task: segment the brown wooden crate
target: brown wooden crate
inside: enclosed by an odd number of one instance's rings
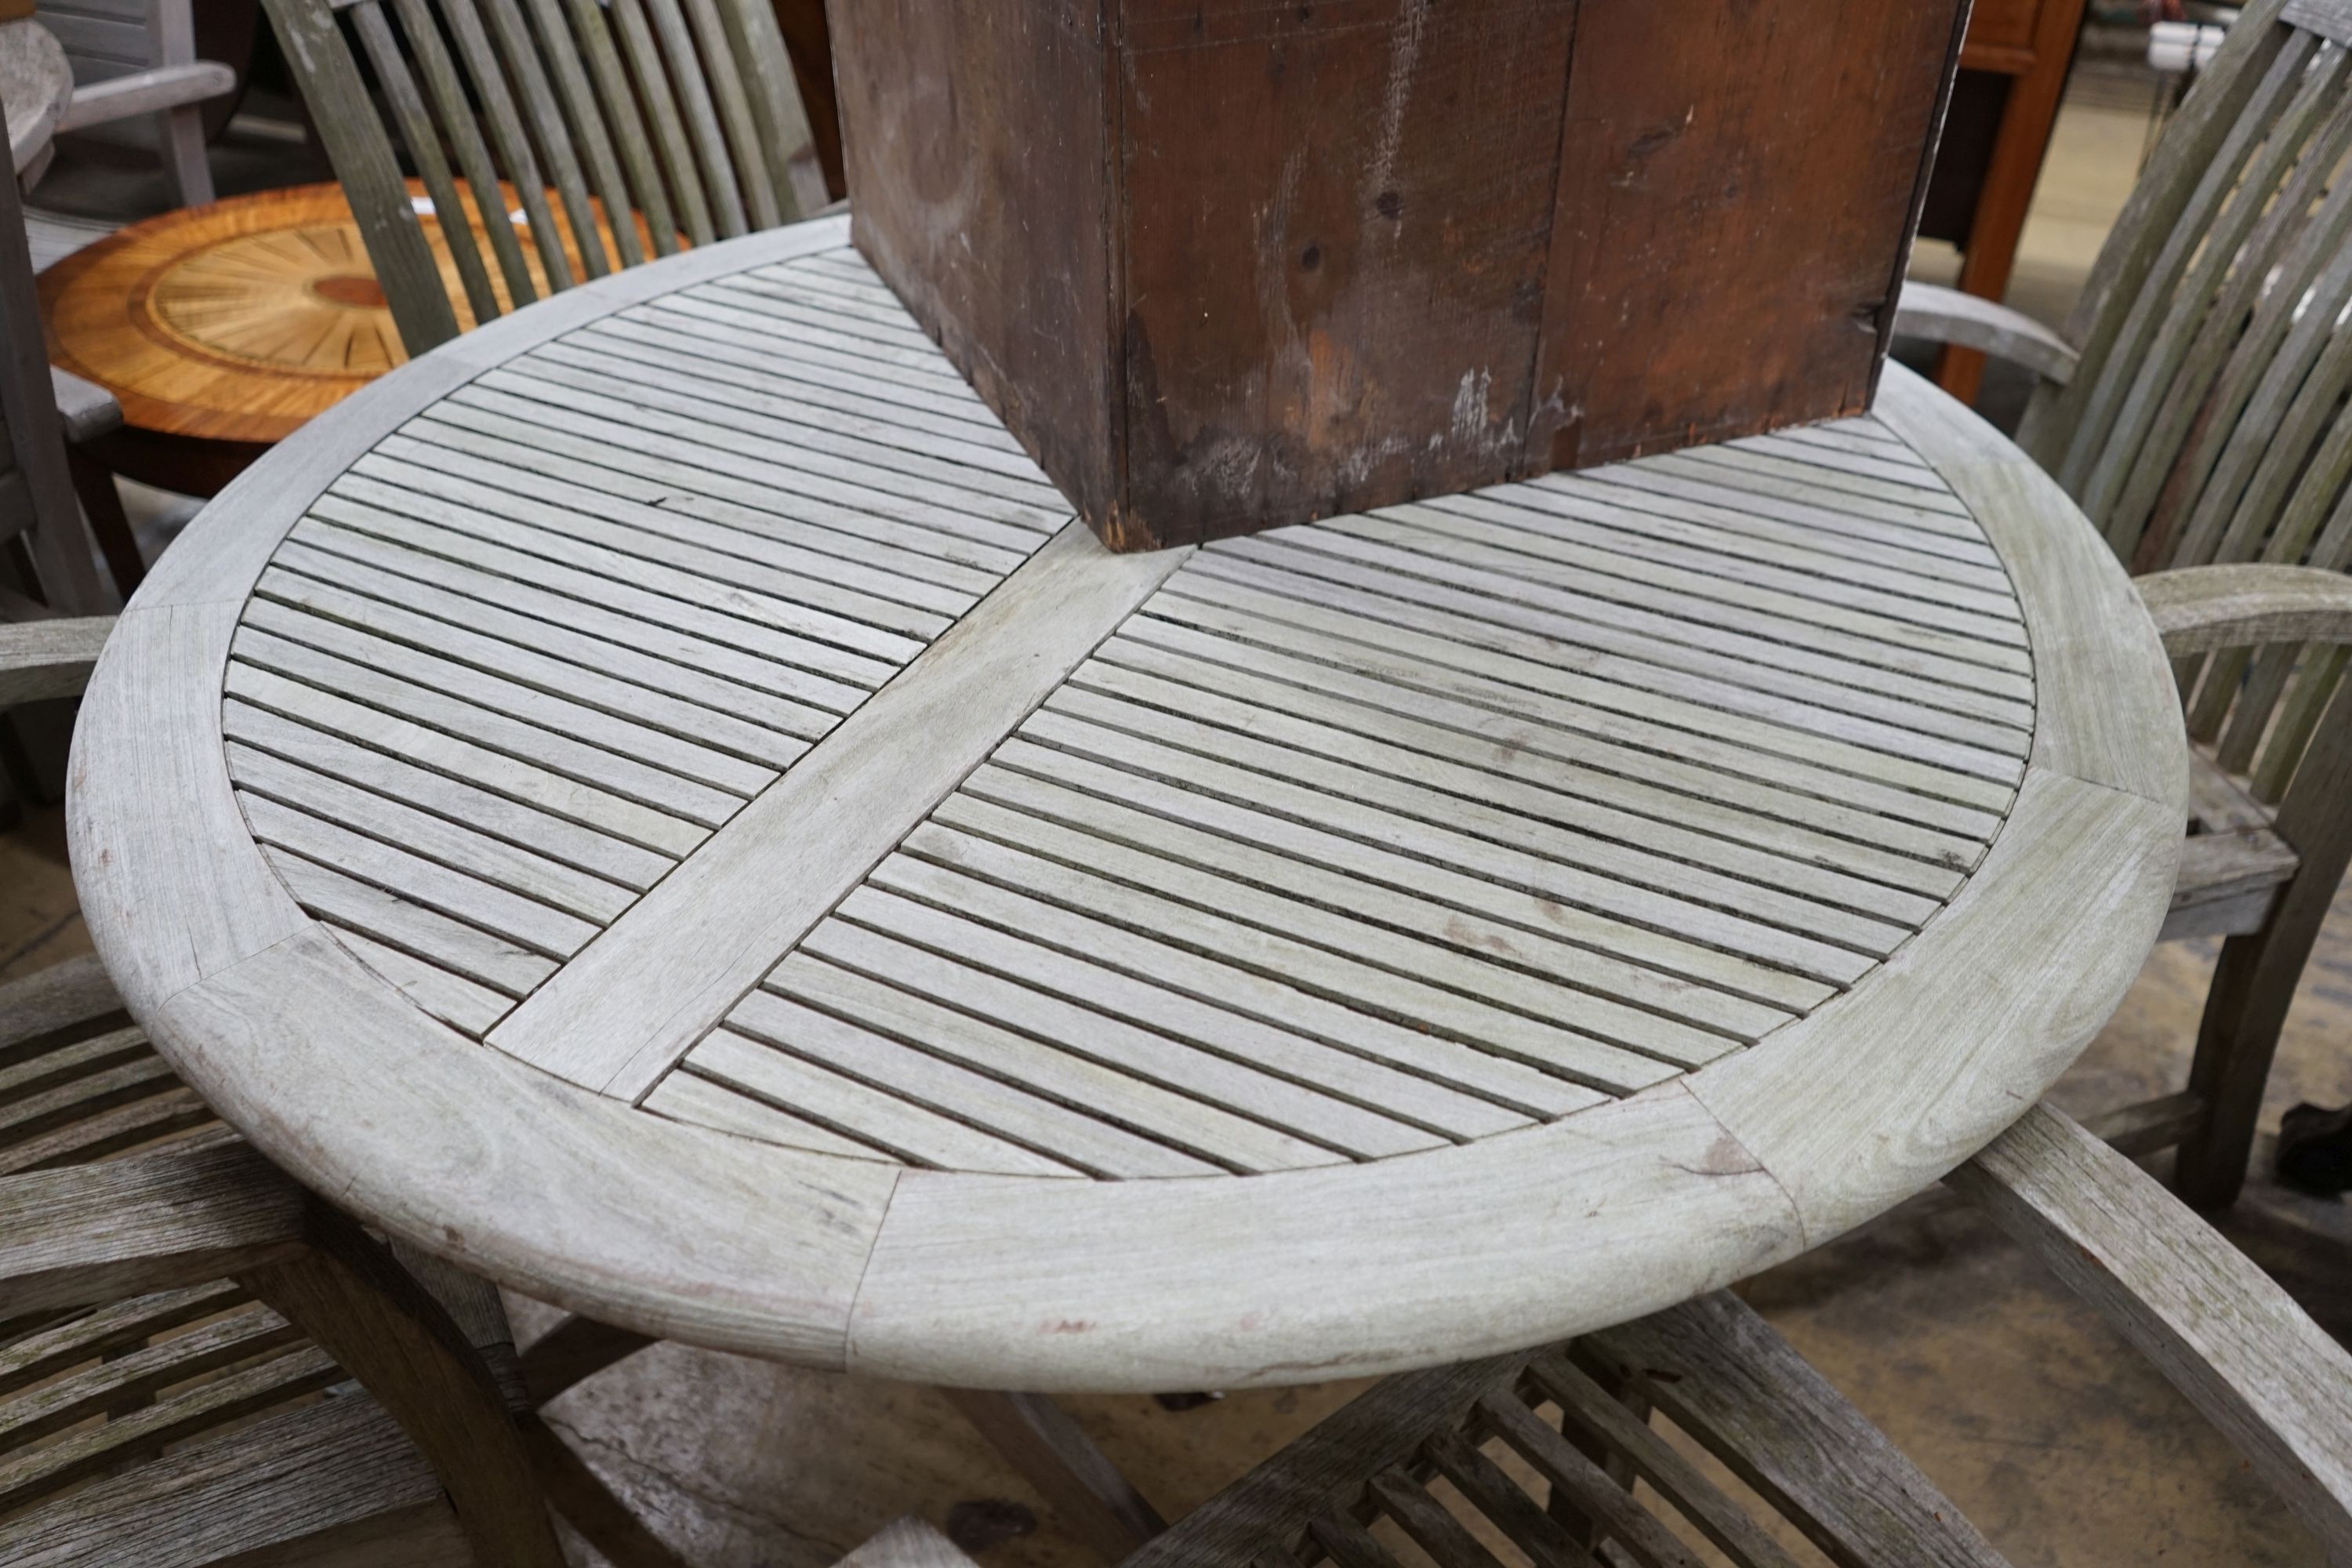
[[[1957,41],[1958,0],[1314,0],[1280,7],[1230,0],[833,0],[856,241],[1102,536],[1118,549],[1182,543],[1855,411],[1867,404]]]

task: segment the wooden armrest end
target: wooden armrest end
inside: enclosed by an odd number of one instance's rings
[[[115,623],[112,616],[30,621],[0,624],[0,710],[23,702],[79,694],[86,687],[105,641]]]
[[[2309,567],[2242,563],[2186,567],[2140,577],[2135,584],[2156,624],[2168,653],[2175,656],[2278,642],[2352,641],[2352,576]]]
[[[2061,386],[2071,380],[2080,356],[2052,329],[2000,303],[1939,286],[1913,282],[1905,284],[1896,304],[1895,334],[1974,349],[2022,366]]]

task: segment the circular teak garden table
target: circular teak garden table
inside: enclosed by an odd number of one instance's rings
[[[1105,552],[825,220],[636,268],[475,331],[357,395],[254,468],[169,552],[115,631],[79,721],[72,803],[73,859],[98,948],[159,1047],[222,1112],[299,1177],[366,1219],[517,1288],[621,1325],[713,1346],[942,1383],[1015,1389],[1235,1387],[1438,1363],[1561,1336],[1689,1299],[1819,1243],[1932,1183],[2028,1108],[2110,1014],[2159,927],[2184,821],[2184,744],[2160,645],[2125,577],[2063,496],[1971,414],[1891,366],[1874,416],[1160,554]]]
[[[124,426],[100,442],[99,454],[116,470],[168,489],[212,495],[274,444],[407,358],[341,186],[326,184],[257,193],[172,212],[127,226],[58,261],[41,274],[39,290],[53,362],[110,390],[123,408]],[[409,183],[462,326],[474,320],[421,182]],[[545,272],[533,251],[526,257],[534,288],[547,291]],[[502,276],[492,286],[502,309],[512,304]],[[469,210],[467,221],[480,234],[479,216]]]

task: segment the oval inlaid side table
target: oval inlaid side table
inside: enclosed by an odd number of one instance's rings
[[[226,492],[165,558],[113,636],[81,717],[72,799],[73,858],[96,943],[158,1047],[270,1156],[362,1217],[519,1289],[630,1329],[790,1360],[998,1389],[1237,1387],[1462,1359],[1650,1312],[1811,1247],[1937,1180],[2033,1103],[2121,998],[2166,911],[2184,817],[2185,749],[2167,664],[2129,584],[2063,496],[1974,416],[1892,366],[1874,416],[1149,556],[1103,552],[826,219],[652,264],[523,310],[394,373],[310,426]]]

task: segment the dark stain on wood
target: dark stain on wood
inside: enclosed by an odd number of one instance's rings
[[[856,242],[1107,542],[1123,550],[1188,542],[1861,410],[1867,404],[1956,47],[1956,0],[832,0]]]

